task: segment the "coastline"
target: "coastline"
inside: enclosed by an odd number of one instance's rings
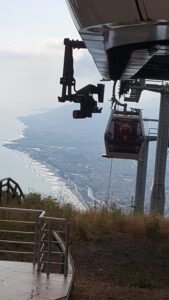
[[[32,158],[31,157],[28,153],[19,151],[17,150],[10,150],[15,152],[19,158],[19,159],[23,161],[26,168],[31,170],[34,174],[36,178],[36,176],[40,179],[41,179],[43,184],[47,183],[50,187],[51,189],[51,193],[50,191],[44,194],[46,195],[50,195],[58,199],[58,201],[65,204],[65,203],[69,203],[76,207],[77,209],[82,210],[86,209],[87,207],[84,202],[81,196],[73,186],[70,189],[65,180],[55,172],[47,166],[39,161]],[[40,191],[34,190],[34,188],[28,188],[30,192],[42,192]],[[8,144],[1,145],[9,150],[7,146]],[[12,144],[12,142],[9,143]]]
[[[61,202],[68,202],[72,204],[77,207],[77,209],[83,210],[87,208],[81,196],[72,185],[70,189],[66,182],[57,172],[58,170],[53,171],[53,170],[38,160],[34,160],[28,152],[18,150],[13,147],[16,142],[21,139],[25,137],[24,132],[27,126],[24,122],[20,120],[21,117],[17,115],[13,115],[10,111],[8,114],[10,122],[8,124],[2,110],[0,117],[2,114],[1,122],[1,126],[6,129],[0,134],[0,164],[1,162],[0,178],[11,177],[18,182],[25,193],[34,192],[39,192],[46,196],[51,195],[56,198]]]
[[[112,205],[117,205],[130,211],[131,204],[135,191],[135,184],[137,163],[129,160],[113,160],[113,169],[112,176],[110,179],[110,160],[105,160],[101,157],[103,138],[102,134],[105,120],[100,119],[84,121],[84,120],[76,122],[70,115],[72,108],[64,107],[48,111],[44,113],[25,116],[19,118],[24,127],[24,137],[16,138],[10,144],[6,145],[10,149],[19,151],[34,161],[33,166],[31,162],[29,169],[35,169],[34,173],[39,177],[43,177],[48,184],[54,188],[52,190],[55,195],[59,192],[57,197],[63,201],[67,198],[72,202],[79,203],[84,207],[100,206],[106,202]],[[154,145],[150,145],[149,158],[153,162],[149,164],[147,176],[147,185],[145,207],[147,208],[148,204],[150,188],[154,162]],[[109,180],[111,179],[110,189],[109,187]]]

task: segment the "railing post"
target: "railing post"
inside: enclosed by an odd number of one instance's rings
[[[38,238],[39,230],[39,213],[36,214],[35,229],[35,233],[34,246],[34,250],[33,263],[34,267],[35,265],[38,261],[38,257],[37,259],[38,253],[38,244],[39,246],[38,240],[39,242]]]
[[[65,244],[65,253],[64,268],[64,276],[67,276],[68,272],[68,250],[69,244],[68,246],[69,236],[69,225],[67,221],[66,220],[65,228],[66,226],[65,230],[66,228]]]
[[[42,221],[41,217],[37,218],[39,219],[38,233],[39,237],[38,242],[38,247],[37,262],[37,271],[40,272],[41,270],[41,244],[42,232],[41,228],[42,230]]]
[[[7,191],[9,194],[10,183],[10,179],[8,177],[7,182]]]
[[[51,235],[52,237],[51,232],[52,230],[51,221],[49,221],[49,225],[47,226],[49,226],[48,231],[48,245],[47,260],[47,276],[49,276],[50,272],[50,266],[51,252]]]
[[[2,202],[2,181],[0,181],[0,205]]]
[[[7,182],[7,201],[9,202],[10,197],[9,196],[10,183],[10,179],[8,177]]]

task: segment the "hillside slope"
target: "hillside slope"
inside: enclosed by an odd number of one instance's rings
[[[71,249],[75,264],[76,272],[73,296],[73,300],[109,300],[151,300],[165,300],[169,299],[169,255],[169,238],[164,240],[156,240],[140,237],[134,237],[128,234],[122,233],[115,233],[113,234],[105,235],[101,241],[93,242],[83,242],[72,244]]]

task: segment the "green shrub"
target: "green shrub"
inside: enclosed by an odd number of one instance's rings
[[[46,215],[54,217],[66,218],[70,225],[70,234],[71,240],[99,240],[103,238],[105,234],[110,233],[117,232],[126,234],[130,234],[135,237],[147,237],[154,240],[158,238],[159,236],[165,238],[169,236],[169,218],[163,218],[157,215],[145,215],[137,213],[131,214],[126,214],[119,208],[113,203],[110,208],[104,207],[97,209],[89,209],[81,211],[77,210],[74,206],[69,203],[65,204],[59,203],[59,201],[51,196],[44,196],[39,193],[29,193],[21,204],[20,204],[12,198],[9,202],[9,197],[5,201],[5,197],[3,197],[3,205],[1,202],[1,206],[21,207],[24,208],[42,210],[46,211]]]
[[[152,286],[151,281],[151,276],[149,274],[140,272],[138,272],[134,274],[131,280],[131,285],[138,288],[148,288]]]

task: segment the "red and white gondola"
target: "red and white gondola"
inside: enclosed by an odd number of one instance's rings
[[[144,145],[144,141],[145,137],[144,128],[141,111],[127,111],[125,112],[116,110],[112,110],[106,129],[105,134],[105,139],[106,157],[110,158],[133,159],[138,160],[141,155],[142,148]]]

